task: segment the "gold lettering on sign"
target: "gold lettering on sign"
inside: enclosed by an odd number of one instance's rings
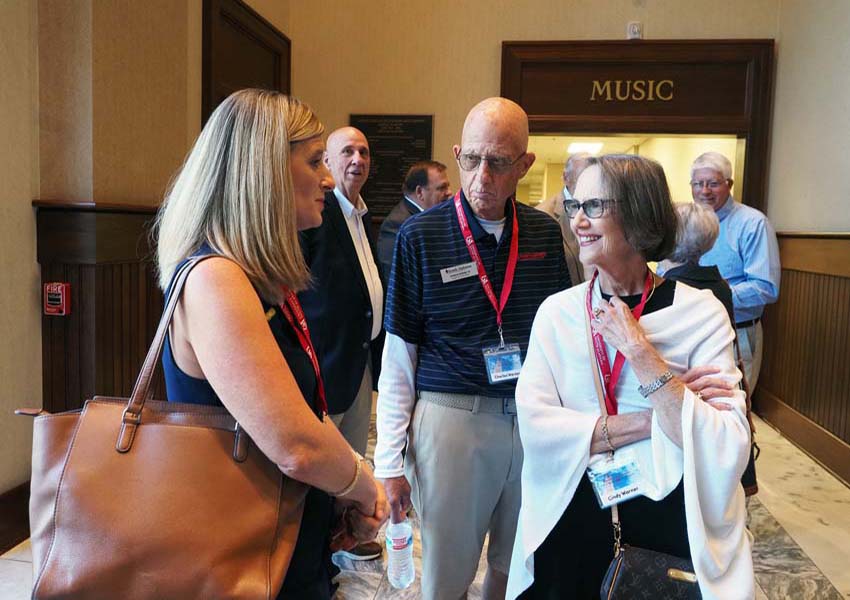
[[[673,96],[673,80],[663,80],[658,83],[656,90],[656,94],[659,100],[664,101],[668,101],[672,100]],[[665,85],[669,86],[669,92],[666,96],[662,94],[662,86],[666,86]]]
[[[659,80],[593,80],[590,101],[596,101],[603,98],[605,102],[616,101],[621,102],[632,101],[640,102],[658,100],[666,103],[673,99],[674,91],[674,83],[671,79]]]
[[[593,88],[590,100],[595,102],[597,93],[601,95],[604,93],[606,97],[606,101],[611,101],[611,80],[606,80],[603,85],[597,80],[593,80]]]

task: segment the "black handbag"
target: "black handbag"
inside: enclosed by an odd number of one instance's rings
[[[607,570],[600,589],[600,599],[605,600],[636,600],[701,599],[701,593],[691,560],[651,550],[621,544],[621,528],[618,508],[616,504],[611,507],[612,522],[615,544],[614,551],[615,555]],[[594,356],[589,316],[586,314],[586,329],[591,368],[602,415],[607,417],[607,412],[602,385]]]
[[[651,598],[655,600],[681,599],[688,600],[701,598],[701,593],[694,574],[691,561],[667,554],[641,548],[623,545],[609,566],[600,589],[600,597],[604,600],[614,600]]]

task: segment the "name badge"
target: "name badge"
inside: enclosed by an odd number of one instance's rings
[[[601,508],[606,508],[642,494],[643,490],[642,478],[637,460],[632,450],[628,449],[619,449],[611,456],[599,461],[588,467],[587,473]]]
[[[489,383],[494,384],[506,381],[517,380],[522,366],[520,346],[517,343],[509,344],[484,347],[482,350],[484,356],[488,377]]]
[[[443,283],[447,283],[458,280],[463,279],[477,275],[478,271],[475,262],[466,263],[445,268],[440,270],[441,277]]]

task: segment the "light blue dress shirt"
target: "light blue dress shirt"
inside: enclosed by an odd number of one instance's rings
[[[775,232],[764,214],[753,208],[734,201],[730,195],[723,207],[716,212],[720,222],[719,236],[712,248],[700,258],[700,266],[717,265],[721,274],[728,282],[732,290],[736,324],[762,317],[764,305],[776,302],[779,294],[781,268],[778,244]]]

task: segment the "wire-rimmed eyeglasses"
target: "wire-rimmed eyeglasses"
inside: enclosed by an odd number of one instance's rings
[[[466,171],[474,171],[478,169],[482,161],[486,162],[489,169],[496,174],[502,174],[510,170],[510,168],[528,153],[524,152],[514,160],[507,157],[497,156],[483,156],[472,153],[458,153],[456,157],[460,168]]]
[[[702,181],[691,181],[690,186],[695,190],[700,190],[706,187],[713,191],[718,189],[729,180],[704,180]]]
[[[598,218],[602,216],[607,208],[612,204],[618,202],[614,199],[591,198],[583,202],[579,202],[573,199],[564,199],[564,208],[565,212],[569,218],[574,218],[581,208],[588,218]]]

